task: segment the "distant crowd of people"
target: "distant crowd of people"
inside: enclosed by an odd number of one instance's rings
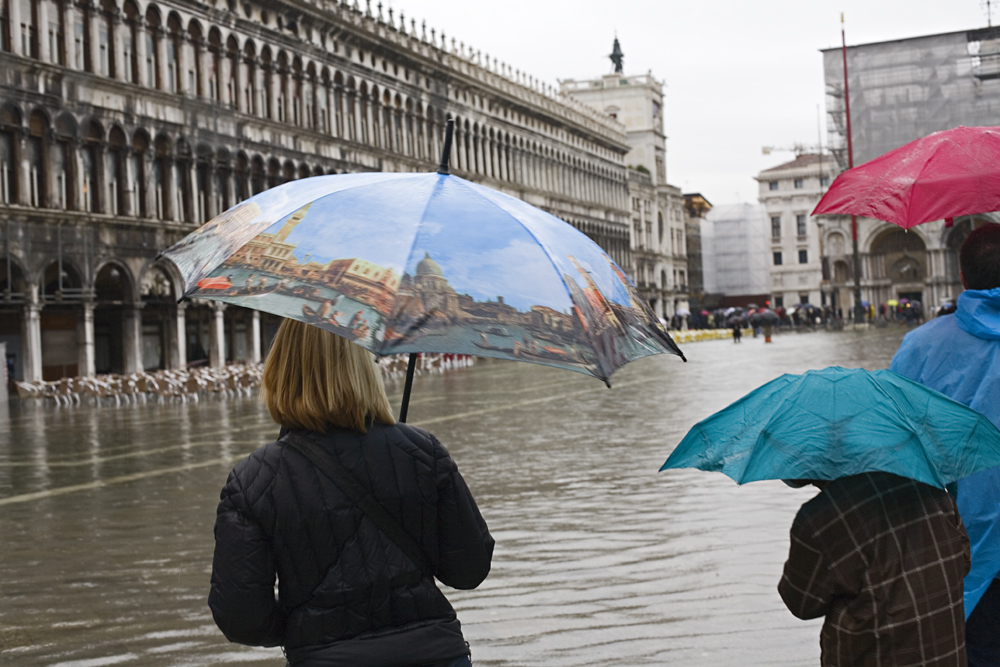
[[[748,307],[732,307],[707,310],[683,316],[673,315],[667,323],[670,331],[731,328],[739,322],[745,328],[750,328],[752,315],[763,310],[752,305]],[[845,322],[845,310],[841,307],[823,306],[819,307],[807,304],[787,308],[780,306],[773,309],[778,318],[776,328],[838,328]],[[864,321],[869,324],[884,325],[893,323],[916,327],[925,321],[924,306],[918,301],[909,302],[905,299],[888,303],[882,303],[877,306],[864,302],[862,306]],[[955,301],[947,301],[933,312],[934,317],[955,312]],[[853,320],[850,306],[846,313],[847,321]]]

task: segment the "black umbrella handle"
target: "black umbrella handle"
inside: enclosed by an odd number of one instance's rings
[[[450,175],[449,164],[452,141],[454,129],[454,120],[450,117],[446,123],[445,140],[440,164],[437,170],[437,174]]]
[[[408,406],[418,353],[410,353],[408,363],[404,389],[398,421],[402,423],[406,422],[408,410]]]

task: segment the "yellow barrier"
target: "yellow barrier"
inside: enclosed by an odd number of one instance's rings
[[[687,343],[706,340],[732,339],[732,329],[698,329],[696,330],[691,330],[669,331],[668,333],[675,342],[679,344]],[[749,328],[743,329],[743,336],[751,336],[753,331]]]

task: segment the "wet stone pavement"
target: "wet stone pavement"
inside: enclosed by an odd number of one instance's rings
[[[768,481],[740,487],[720,474],[686,470],[658,473],[658,468],[691,425],[779,374],[829,366],[886,368],[904,332],[890,329],[778,335],[770,346],[760,338],[692,343],[684,347],[690,363],[663,356],[636,361],[614,375],[612,391],[584,375],[521,363],[481,361],[474,367],[416,379],[409,421],[432,430],[450,450],[473,491],[497,541],[492,574],[477,591],[444,590],[457,609],[478,667],[655,665],[817,665],[819,621],[800,622],[785,610],[776,591],[795,510],[813,494]],[[212,528],[219,491],[234,463],[278,432],[256,400],[212,398],[199,403],[60,408],[32,403],[13,403],[0,422],[0,665],[50,667],[284,665],[280,651],[230,645],[215,627],[206,604],[212,549]],[[397,405],[401,386],[390,385],[391,397]]]

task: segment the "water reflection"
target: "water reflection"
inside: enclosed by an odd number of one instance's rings
[[[660,356],[631,364],[614,376],[612,390],[583,375],[523,364],[485,361],[473,368],[417,379],[410,420],[431,430],[452,450],[498,540],[493,572],[478,592],[446,591],[458,609],[478,665],[801,665],[818,661],[818,624],[797,622],[783,607],[775,589],[787,548],[787,532],[797,507],[812,494],[768,482],[738,487],[724,476],[685,470],[656,473],[659,466],[692,424],[781,373],[835,365],[886,368],[903,332],[888,330],[779,336],[772,346],[751,338],[738,345],[719,340],[686,346],[689,363]],[[283,665],[280,652],[231,646],[216,630],[206,607],[214,515],[219,491],[232,464],[277,431],[256,399],[214,399],[195,403],[63,408],[13,404],[0,436],[0,663],[22,665]]]

